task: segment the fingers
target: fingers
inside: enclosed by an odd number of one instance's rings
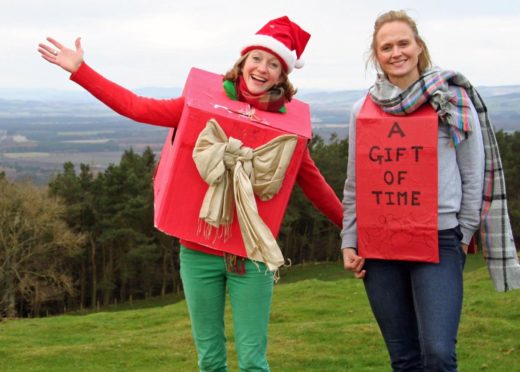
[[[81,46],[81,37],[77,37],[79,38],[76,38],[75,43],[75,47],[77,51],[80,51],[82,49]]]
[[[357,279],[362,279],[364,278],[366,274],[366,270],[362,270],[358,272],[355,272],[354,274]]]
[[[366,272],[363,268],[365,261],[365,259],[357,255],[356,250],[349,248],[345,248],[347,249],[343,249],[344,267],[345,269],[353,272],[356,278],[360,278],[360,279],[364,277]]]
[[[343,256],[345,269],[353,271],[359,271],[362,267],[364,263],[364,258],[358,256],[355,250],[351,248],[347,248],[343,249]]]
[[[41,57],[51,63],[56,64],[57,64],[56,57],[56,56],[51,49],[47,46],[43,44],[39,44],[38,52],[41,54]]]
[[[47,41],[48,41],[56,47],[56,48],[61,49],[63,48],[63,45],[53,38],[51,37],[47,37]]]
[[[349,270],[355,272],[360,272],[362,269],[364,265],[365,261],[365,259],[358,256],[357,256],[349,262],[347,263],[345,263],[345,267]]]
[[[56,64],[56,62],[54,58],[47,57],[46,55],[42,54],[41,53],[41,57],[51,63]]]
[[[58,66],[68,72],[73,73],[77,71],[83,62],[83,49],[81,49],[81,43],[80,38],[76,38],[75,42],[76,50],[75,50],[63,45],[51,37],[47,37],[47,43],[40,43],[38,46],[38,51],[45,60]]]
[[[37,46],[39,47],[38,50],[42,55],[45,55],[49,57],[55,57],[56,55],[56,51],[52,48],[45,44],[41,43]]]
[[[57,48],[54,48],[46,44],[42,43],[41,42],[38,46],[38,51],[41,55],[43,58],[52,63],[57,64],[56,59],[63,45],[54,39],[50,37],[47,37],[47,41],[48,41]]]

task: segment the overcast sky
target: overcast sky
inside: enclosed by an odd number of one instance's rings
[[[379,14],[391,9],[406,9],[418,23],[419,31],[428,44],[435,65],[463,72],[475,85],[499,85],[520,84],[520,2],[516,0],[446,0],[424,1],[318,0],[263,0],[259,1],[229,0],[224,1],[200,0],[0,0],[0,89],[42,89],[79,90],[68,78],[68,74],[43,60],[36,51],[38,43],[49,35],[72,47],[75,36],[81,36],[87,62],[105,76],[128,88],[155,87],[182,87],[189,69],[193,66],[222,74],[235,62],[244,39],[253,34],[270,19],[286,15],[312,35],[304,53],[305,67],[292,73],[291,80],[302,91],[319,89],[326,90],[364,89],[371,85],[375,74],[364,67],[374,21]]]

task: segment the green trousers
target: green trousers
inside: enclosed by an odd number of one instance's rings
[[[251,260],[245,260],[245,273],[227,272],[224,257],[207,254],[186,248],[181,245],[180,258],[180,270],[184,291],[192,325],[192,332],[198,355],[198,363],[200,371],[227,371],[226,344],[224,325],[224,313],[226,293],[226,287],[229,292],[232,309],[235,345],[240,371],[270,371],[266,356],[268,326],[273,287],[273,274],[267,270],[265,264],[259,263],[259,269]]]

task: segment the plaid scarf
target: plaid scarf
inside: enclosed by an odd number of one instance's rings
[[[442,121],[450,125],[453,140],[455,147],[470,134],[470,130],[477,130],[477,124],[480,124],[484,144],[485,160],[484,188],[481,213],[480,236],[488,268],[495,287],[497,291],[505,291],[520,288],[520,268],[508,214],[505,181],[498,146],[493,128],[489,120],[487,109],[481,97],[477,91],[464,76],[456,72],[434,69],[424,72],[420,78],[404,91],[393,85],[384,77],[380,76],[374,85],[370,88],[369,93],[374,101],[386,112],[397,115],[405,115],[414,111],[427,102],[433,106]],[[473,123],[468,98],[477,111],[479,123]]]

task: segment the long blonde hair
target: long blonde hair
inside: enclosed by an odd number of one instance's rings
[[[241,75],[242,77],[242,72],[245,61],[249,54],[249,52],[240,57],[235,63],[233,67],[224,75],[223,80],[230,80],[236,82]],[[277,85],[284,89],[284,98],[289,102],[296,93],[297,91],[289,80],[288,75],[282,67],[280,78],[281,82]]]
[[[403,10],[396,11],[392,10],[381,15],[375,20],[370,51],[367,61],[367,65],[372,64],[377,70],[381,70],[377,58],[377,45],[376,38],[379,31],[384,24],[392,22],[402,22],[408,25],[411,29],[417,43],[422,49],[422,51],[418,57],[418,66],[419,74],[422,74],[424,71],[432,66],[431,57],[426,44],[419,34],[416,22]]]

